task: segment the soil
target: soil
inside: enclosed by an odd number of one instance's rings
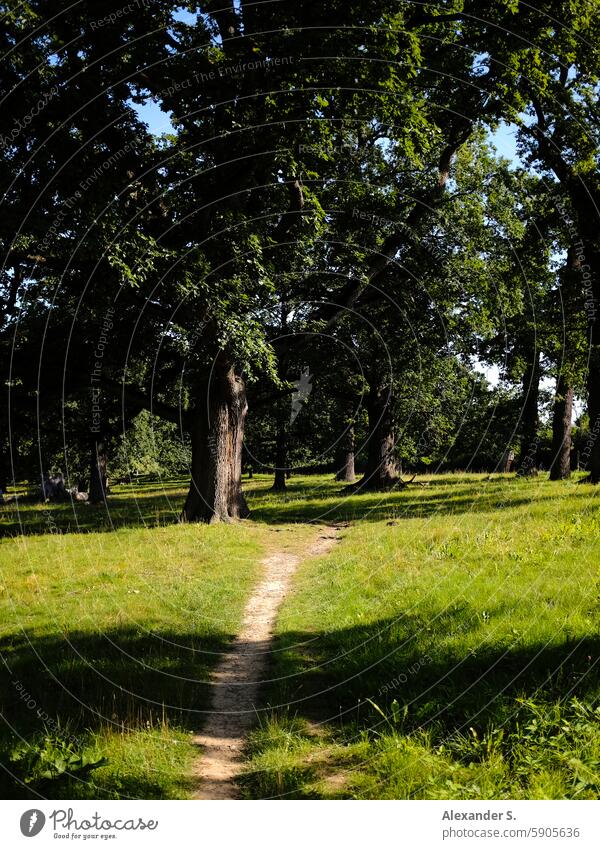
[[[242,769],[242,754],[248,733],[256,723],[261,683],[267,673],[275,623],[280,606],[290,590],[293,576],[299,564],[305,557],[326,554],[339,540],[342,524],[319,528],[318,535],[301,554],[279,551],[269,554],[262,562],[264,572],[260,582],[253,592],[246,606],[240,632],[233,642],[231,648],[222,658],[212,678],[213,692],[209,714],[202,730],[192,740],[203,751],[192,772],[199,787],[193,798],[209,800],[241,798],[236,780]]]

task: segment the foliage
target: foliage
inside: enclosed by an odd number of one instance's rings
[[[148,411],[143,410],[134,418],[130,427],[121,437],[114,456],[114,463],[111,469],[111,476],[118,478],[130,475],[157,475],[165,477],[186,473],[189,468],[191,459],[189,445],[182,441],[180,431],[174,423],[166,422],[153,415]]]
[[[16,781],[42,790],[51,782],[55,782],[67,778],[75,777],[80,780],[89,780],[90,773],[107,763],[106,758],[87,748],[80,749],[69,739],[55,733],[47,732],[45,734],[30,741],[22,741],[12,749],[9,755],[10,770]]]

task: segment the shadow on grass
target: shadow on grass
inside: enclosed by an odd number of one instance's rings
[[[151,800],[165,798],[165,783],[159,780],[152,781],[151,777],[142,778],[138,775],[129,775],[122,773],[113,777],[108,781],[101,779],[92,772],[88,779],[81,779],[76,776],[70,778],[46,783],[35,787],[16,782],[9,771],[0,768],[0,791],[4,800],[74,799],[87,799],[116,800],[128,799]],[[191,777],[181,776],[170,788],[175,798],[180,798],[184,795],[190,795],[196,789],[196,785]]]
[[[200,639],[196,635],[164,632],[145,634],[124,627],[95,634],[73,631],[67,635],[37,636],[11,636],[0,641],[0,686],[3,726],[0,732],[0,764],[10,767],[9,754],[21,737],[34,742],[46,729],[55,732],[60,729],[81,749],[94,731],[110,731],[126,735],[132,731],[158,728],[164,725],[181,730],[198,730],[209,703],[211,687],[207,682],[212,669],[231,641],[232,635],[216,631]],[[148,787],[142,787],[138,779],[120,775],[109,780],[116,786],[107,787],[106,794],[116,793],[118,797],[132,795],[138,798],[160,798],[158,783],[151,788],[152,776],[147,775]],[[70,799],[69,793],[78,793],[77,779],[59,779],[43,790],[43,795]],[[0,792],[3,798],[29,798],[28,792],[3,770],[0,774]],[[69,781],[69,791],[65,792],[65,781]]]
[[[273,648],[270,681],[263,686],[261,715],[278,709],[315,721],[328,721],[348,733],[386,723],[367,700],[372,700],[389,716],[393,699],[408,709],[404,732],[423,726],[434,728],[438,739],[473,726],[482,732],[490,722],[501,723],[514,711],[516,697],[560,698],[570,694],[586,700],[598,695],[599,678],[594,663],[600,655],[600,636],[565,640],[549,645],[485,645],[477,615],[465,604],[430,621],[412,614],[371,624],[317,633],[297,631],[277,637]],[[205,683],[221,652],[226,649],[232,635],[215,632],[204,638],[176,633],[144,634],[125,628],[94,634],[75,632],[67,636],[12,637],[0,643],[5,666],[0,668],[4,728],[0,738],[1,761],[7,766],[7,755],[19,735],[30,741],[46,727],[67,727],[70,734],[85,740],[89,732],[108,730],[125,733],[159,726],[166,720],[172,729],[191,730],[201,727],[211,688]],[[117,770],[98,783],[97,798],[159,798],[166,791],[158,778],[155,782],[144,758],[144,776]],[[42,794],[52,799],[89,796],[90,790],[73,779],[66,785],[56,782]],[[2,771],[0,785],[3,798],[29,798],[30,793]],[[473,649],[467,649],[442,640],[455,635],[472,640]]]
[[[533,494],[531,498],[519,497],[514,494],[503,498],[501,493],[494,493],[481,489],[464,495],[446,496],[439,493],[417,493],[413,490],[387,493],[351,494],[341,492],[318,495],[307,493],[303,503],[298,496],[275,502],[271,499],[262,503],[260,497],[249,494],[249,503],[253,520],[270,524],[275,524],[288,522],[359,521],[373,522],[385,520],[423,518],[435,515],[457,515],[471,513],[493,513],[499,511],[535,506],[554,501],[557,496]],[[587,493],[569,493],[570,498],[587,498]]]
[[[131,497],[120,494],[109,497],[106,504],[92,505],[82,502],[66,502],[62,504],[46,504],[23,502],[17,511],[13,503],[0,508],[0,537],[57,533],[74,533],[105,532],[123,528],[152,527],[170,525],[178,523],[184,499],[183,492],[175,488],[172,493],[140,492]]]
[[[501,722],[514,707],[516,697],[529,698],[535,694],[544,699],[559,699],[569,694],[588,699],[600,697],[600,636],[594,635],[581,639],[567,638],[547,644],[524,645],[500,640],[495,645],[486,645],[487,634],[475,612],[464,606],[437,617],[434,622],[412,615],[324,633],[290,632],[276,637],[270,680],[265,686],[264,699],[273,707],[318,722],[327,722],[355,727],[379,725],[384,721],[367,700],[374,702],[389,716],[392,701],[397,700],[401,708],[407,706],[407,730],[433,725],[441,736],[451,735],[460,728],[464,733],[470,725],[484,730],[490,721]]]
[[[532,483],[512,477],[491,479],[441,475],[428,481],[428,487],[411,486],[407,489],[382,493],[354,491],[322,476],[291,479],[285,494],[276,494],[270,491],[270,478],[266,476],[244,481],[244,488],[251,511],[251,521],[268,524],[339,521],[362,521],[371,522],[393,519],[425,518],[435,515],[457,515],[469,513],[488,513],[538,505],[557,499],[556,486],[540,479]],[[122,528],[167,526],[178,523],[185,495],[184,483],[179,480],[159,484],[130,485],[110,496],[106,505],[93,506],[85,503],[68,503],[57,505],[21,504],[18,513],[13,503],[0,509],[0,537],[57,533],[106,532]],[[570,499],[589,499],[589,491],[583,487],[567,491]],[[549,492],[543,491],[546,486],[555,488]]]

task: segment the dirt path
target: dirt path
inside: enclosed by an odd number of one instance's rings
[[[240,798],[235,779],[242,767],[241,754],[247,734],[256,722],[256,711],[259,688],[267,670],[274,626],[279,608],[290,588],[292,578],[298,565],[305,557],[323,554],[330,550],[338,540],[341,526],[333,525],[318,529],[316,539],[300,554],[278,551],[270,554],[262,562],[264,573],[261,581],[255,589],[246,606],[241,630],[228,653],[223,656],[213,676],[213,693],[210,712],[201,732],[193,737],[193,742],[203,750],[193,773],[199,785],[194,799],[231,799]]]

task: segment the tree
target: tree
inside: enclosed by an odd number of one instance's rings
[[[542,368],[559,376],[556,326],[544,319],[541,345],[519,263],[528,265],[538,315],[553,316],[546,296],[552,287],[547,248],[536,235],[540,213],[557,230],[539,199],[539,181],[494,158],[485,134],[501,120],[529,117],[521,126],[522,146],[541,175],[563,185],[572,217],[583,227],[590,210],[575,189],[581,168],[594,190],[596,138],[591,99],[596,77],[595,53],[586,48],[575,62],[578,34],[592,22],[586,11],[563,9],[571,34],[549,17],[550,5],[518,10],[507,0],[455,2],[450,9],[381,0],[368,4],[336,0],[325,9],[310,1],[281,10],[270,4],[191,2],[186,22],[163,0],[99,27],[87,27],[90,12],[106,15],[118,7],[89,5],[50,16],[47,0],[36,0],[9,14],[5,65],[12,85],[9,117],[22,115],[21,91],[31,110],[40,91],[48,100],[2,150],[2,176],[9,212],[1,226],[6,258],[1,344],[12,356],[10,383],[29,437],[35,436],[37,410],[47,422],[63,418],[79,464],[84,442],[90,459],[93,498],[106,494],[104,459],[143,408],[190,433],[192,478],[182,517],[188,521],[229,521],[248,514],[241,485],[245,423],[257,401],[279,489],[285,486],[285,468],[320,451],[333,465],[336,446],[306,432],[310,415],[324,434],[346,433],[345,456],[351,456],[350,428],[364,426],[349,409],[363,392],[369,417],[363,486],[386,488],[398,482],[401,465],[421,467],[438,457],[458,420],[458,406],[480,387],[472,366],[478,358],[499,363],[511,347],[505,376],[526,386],[521,455],[528,456],[537,426],[537,391]],[[172,118],[173,132],[154,140],[131,106],[155,102]],[[306,367],[316,387],[296,423],[289,420],[290,391]],[[316,343],[315,338],[331,339],[363,358],[364,371]],[[94,356],[105,312],[118,301],[105,354]],[[347,394],[326,374],[331,358],[350,386]],[[583,230],[586,258],[599,249],[589,221]],[[588,135],[573,130],[559,110],[571,108]],[[48,327],[52,341],[36,352],[31,340]],[[590,388],[590,417],[595,434],[594,393]],[[510,320],[507,336],[501,331],[501,312]],[[20,41],[26,46],[21,56],[10,48]],[[46,442],[60,448],[59,431]],[[599,346],[590,321],[592,350]]]
[[[61,426],[77,425],[74,443],[85,443],[93,478],[92,493],[105,492],[98,466],[97,443],[104,443],[114,424],[114,404],[105,400],[107,382],[131,332],[124,327],[132,312],[121,309],[110,346],[101,341],[107,309],[111,308],[123,282],[121,273],[128,261],[133,264],[130,248],[147,247],[152,238],[127,225],[155,188],[152,173],[153,139],[128,102],[134,88],[130,78],[148,62],[149,41],[142,47],[140,36],[166,22],[165,2],[141,8],[134,19],[123,14],[120,4],[52,4],[39,0],[4,10],[2,70],[9,89],[3,105],[10,130],[1,142],[3,213],[0,235],[4,255],[3,278],[7,285],[1,337],[3,348],[11,351],[7,381],[13,433],[17,430],[45,440],[39,451],[37,476],[44,475],[47,458],[62,442]],[[154,37],[154,59],[166,54],[166,46]],[[17,459],[17,445],[11,444],[11,465]],[[62,465],[69,466],[68,449]],[[112,14],[108,27],[103,16]]]
[[[600,300],[600,249],[598,219],[600,204],[600,185],[598,173],[599,143],[597,116],[597,89],[600,78],[600,65],[595,47],[600,31],[600,4],[596,0],[583,6],[544,3],[518,18],[519,31],[500,18],[496,58],[500,64],[505,62],[517,38],[524,45],[519,63],[503,64],[507,98],[513,109],[513,120],[518,124],[522,154],[554,185],[553,201],[580,261],[580,290],[584,297],[589,353],[589,365],[587,379],[588,409],[590,422],[589,461],[589,481],[600,483],[600,331],[597,317]]]
[[[571,470],[571,437],[574,396],[576,392],[582,397],[585,391],[586,349],[586,330],[585,313],[580,283],[581,275],[580,262],[571,244],[566,252],[566,261],[558,276],[558,285],[554,291],[551,322],[556,331],[551,339],[550,356],[554,364],[555,378],[555,391],[552,418],[552,458],[550,468],[550,479],[555,480],[569,479]]]

